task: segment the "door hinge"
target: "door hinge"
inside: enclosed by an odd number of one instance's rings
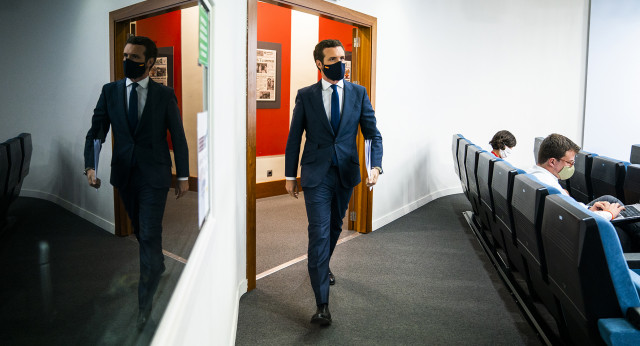
[[[352,221],[356,221],[356,217],[357,213],[355,211],[351,211],[353,212],[350,212],[350,215],[349,220]]]
[[[355,48],[360,47],[360,38],[358,37],[354,37],[353,43],[353,47]]]

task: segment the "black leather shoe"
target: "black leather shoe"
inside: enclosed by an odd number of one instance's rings
[[[329,272],[329,284],[331,285],[335,285],[336,281],[335,283],[335,277],[331,271],[330,269]]]
[[[328,304],[320,304],[322,305],[318,305],[316,313],[312,316],[311,321],[312,324],[317,324],[321,326],[327,326],[331,324],[332,322],[331,315],[328,308]]]
[[[138,316],[137,319],[137,330],[142,331],[145,327],[150,318],[150,316],[151,310],[139,310]]]

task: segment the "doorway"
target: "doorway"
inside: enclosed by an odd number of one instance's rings
[[[181,114],[189,151],[189,192],[178,201],[172,194],[175,183],[175,166],[172,167],[174,178],[167,200],[163,224],[163,247],[165,255],[179,262],[186,263],[199,232],[198,217],[198,167],[197,114],[206,109],[205,96],[207,88],[206,67],[198,64],[199,14],[198,0],[175,0],[166,2],[162,6],[152,2],[146,2],[130,6],[110,13],[111,80],[115,81],[124,78],[123,67],[121,63],[123,49],[127,39],[131,35],[146,36],[151,38],[158,48],[158,57],[149,77],[155,82],[173,88]],[[130,221],[121,202],[117,189],[114,189],[115,232],[117,236],[130,237],[133,232]],[[167,133],[168,142],[171,149],[171,139]]]
[[[259,69],[253,68],[258,62],[257,54],[270,46],[263,47],[263,32],[258,33],[258,11],[265,6],[271,6],[273,11],[272,16],[283,11],[295,11],[315,18],[319,25],[341,28],[343,33],[347,27],[346,38],[339,37],[347,51],[351,50],[351,58],[353,66],[351,81],[366,87],[373,105],[375,97],[373,79],[375,68],[376,18],[319,0],[304,1],[300,0],[292,1],[265,1],[249,0],[248,5],[248,50],[247,133],[247,278],[249,291],[256,287],[257,264],[257,198],[266,197],[286,193],[284,187],[284,176],[279,177],[276,167],[282,170],[285,145],[293,100],[297,89],[316,82],[318,77],[310,54],[318,39],[335,38],[335,32],[328,33],[328,37],[316,36],[312,41],[311,50],[302,52],[301,58],[294,59],[311,68],[311,72],[316,74],[316,78],[310,82],[308,80],[301,85],[296,85],[290,75],[281,76],[280,95],[281,114],[270,111],[269,125],[284,123],[284,132],[282,124],[275,132],[283,132],[280,138],[265,146],[260,132],[264,127],[261,122],[262,107],[256,106],[261,83],[258,79]],[[371,213],[372,193],[361,184],[354,189],[345,224],[349,230],[365,233],[371,232]],[[291,54],[298,53],[290,46],[281,48],[283,64],[289,56],[290,65],[295,64]],[[358,137],[360,161],[364,163],[364,140],[361,133]],[[299,222],[298,227],[303,229],[306,224],[306,216],[303,212]],[[361,175],[366,177],[365,166],[361,164]],[[269,169],[268,164],[275,164],[274,168]],[[307,232],[301,232],[305,237]],[[279,159],[282,164],[278,167]],[[304,248],[306,254],[306,244]]]

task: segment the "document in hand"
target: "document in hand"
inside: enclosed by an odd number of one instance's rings
[[[94,139],[94,167],[95,171],[96,179],[98,178],[98,171],[99,155],[101,150],[102,144],[101,140],[99,139]]]
[[[371,165],[371,142],[373,142],[369,139],[365,139],[365,164],[367,173],[367,177],[370,177],[371,173],[370,173],[372,168]],[[372,190],[373,186],[370,186],[370,191]]]

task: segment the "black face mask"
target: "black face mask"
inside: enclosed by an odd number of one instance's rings
[[[330,65],[324,65],[323,63],[323,71],[326,77],[332,80],[337,81],[341,80],[344,78],[345,72],[345,65],[343,62],[339,61],[335,63]]]
[[[146,69],[146,62],[137,62],[127,59],[123,61],[124,74],[126,78],[132,79],[136,79],[142,76]]]

